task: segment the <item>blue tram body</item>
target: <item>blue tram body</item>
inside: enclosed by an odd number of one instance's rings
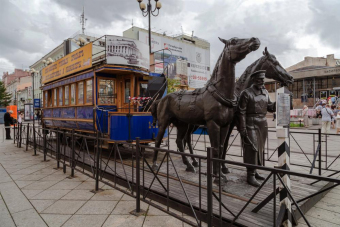
[[[138,137],[143,141],[152,141],[158,133],[158,127],[152,125],[153,120],[150,111],[150,103],[131,102],[130,97],[152,97],[161,98],[165,91],[165,78],[160,74],[150,72],[149,47],[140,41],[121,37],[105,36],[105,41],[100,39],[77,49],[57,61],[45,66],[42,70],[43,95],[42,122],[47,128],[57,128],[76,131],[89,134],[97,132],[101,132],[105,137],[115,141],[132,141]],[[128,61],[132,56],[136,57],[136,61]]]

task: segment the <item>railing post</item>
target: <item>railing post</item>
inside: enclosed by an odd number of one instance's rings
[[[20,123],[20,128],[19,141],[19,148],[21,148],[22,138],[22,123]]]
[[[99,157],[100,159],[99,150],[99,133],[97,130],[96,139],[96,143],[97,147],[96,148],[96,178],[95,187],[95,191],[98,191],[99,189]]]
[[[42,131],[43,133],[43,149],[44,157],[44,161],[46,161],[47,149],[47,134],[45,129],[44,127]]]
[[[74,134],[74,129],[72,129],[71,141],[72,145],[71,144],[72,148],[72,152],[71,157],[72,155],[71,168],[71,177],[75,177],[74,176],[75,160],[74,162],[75,158],[75,149]]]
[[[56,138],[57,136],[56,145],[57,145],[56,152],[57,165],[57,169],[61,168],[60,167],[60,139],[59,128],[57,128]]]
[[[139,213],[140,211],[140,151],[139,142],[139,138],[140,137],[136,138],[136,213]]]
[[[28,151],[29,137],[29,128],[30,130],[29,126],[29,122],[27,125],[27,131],[26,144],[26,151]]]
[[[14,140],[14,144],[15,144],[16,136],[16,130],[15,123],[13,128],[14,132],[14,138],[13,136]],[[10,126],[9,125],[9,127],[10,127]]]
[[[319,174],[321,177],[321,152],[322,148],[321,135],[321,129],[318,129],[318,137],[320,146],[319,147]],[[326,137],[328,136],[326,135],[325,135]]]
[[[34,123],[32,128],[33,130],[33,142],[34,152],[34,156],[36,156],[37,155],[36,150],[36,134],[35,129],[35,125]]]
[[[140,208],[140,186],[141,188],[140,181],[140,157],[140,139],[138,136],[136,139],[136,209],[130,212],[132,214],[137,216],[144,215],[146,212]]]
[[[212,227],[212,212],[213,206],[212,189],[213,185],[212,184],[212,177],[213,179],[212,172],[212,160],[213,148],[209,147],[207,150],[207,221],[208,227]]]
[[[63,157],[64,155],[63,166],[63,172],[65,175],[66,171],[66,147],[67,149],[66,143],[67,139],[66,138],[66,132],[64,129],[63,134],[63,138],[64,152]]]

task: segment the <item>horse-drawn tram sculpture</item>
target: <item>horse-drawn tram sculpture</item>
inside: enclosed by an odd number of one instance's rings
[[[157,135],[158,127],[152,125],[152,117],[148,110],[151,97],[155,96],[161,98],[165,89],[164,83],[165,79],[161,74],[149,72],[149,59],[148,46],[140,41],[116,36],[105,36],[76,50],[68,55],[49,65],[42,70],[42,77],[44,101],[42,123],[48,128],[58,128],[68,130],[74,130],[87,134],[92,133],[97,130],[110,139],[116,141],[133,141],[137,136],[142,140],[150,141]],[[130,100],[137,96],[137,100]],[[152,86],[148,86],[151,82]]]
[[[326,187],[334,187],[340,184],[340,180],[277,168],[266,167],[260,160],[266,134],[265,113],[274,108],[263,86],[263,80],[265,76],[285,85],[292,82],[292,77],[284,70],[275,57],[266,48],[260,58],[248,67],[236,83],[235,78],[235,67],[237,63],[259,48],[261,42],[256,38],[222,40],[224,47],[209,81],[205,87],[190,92],[180,91],[169,94],[155,103],[156,97],[162,97],[164,90],[164,79],[158,74],[148,73],[149,56],[142,55],[141,48],[149,48],[136,41],[111,36],[106,38],[103,46],[95,47],[96,41],[86,45],[43,69],[44,96],[43,123],[43,132],[37,141],[46,159],[47,153],[51,150],[51,157],[55,156],[59,164],[71,167],[71,177],[76,169],[96,178],[96,191],[100,180],[131,195],[136,199],[136,209],[134,213],[141,213],[141,200],[154,206],[180,219],[193,226],[203,226],[205,221],[210,226],[279,226],[283,223],[287,226],[295,223],[301,217],[310,225],[302,210],[306,213],[327,191]],[[226,150],[231,130],[236,125],[241,132],[245,159],[245,163],[226,160]],[[193,154],[189,134],[199,125],[207,125],[211,146],[203,155]],[[176,145],[180,152],[160,148],[161,141],[166,134],[166,130],[170,123],[177,127]],[[288,146],[279,146],[278,151],[279,155],[290,152]],[[132,99],[146,100],[144,104],[132,105]],[[189,143],[190,154],[184,152],[185,142]],[[102,145],[108,143],[114,144],[107,150],[103,150]],[[160,83],[159,88],[152,92],[153,83]],[[27,142],[31,142],[30,133],[27,129]],[[321,137],[316,153],[321,152]],[[95,147],[86,145],[88,141],[94,142]],[[287,183],[287,175],[292,179],[294,183]],[[121,153],[130,147],[130,152],[124,155]],[[155,146],[146,145],[154,139]],[[261,134],[260,142],[253,139]],[[158,82],[154,79],[150,82],[150,78],[160,78]],[[66,137],[73,138],[69,142]],[[314,182],[321,180],[326,183]],[[153,112],[153,119],[149,110]]]

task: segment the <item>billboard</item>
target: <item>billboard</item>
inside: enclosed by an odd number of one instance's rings
[[[110,64],[127,65],[140,67],[144,69],[149,70],[150,63],[149,46],[137,40],[116,36],[106,36],[106,55],[107,63]]]
[[[24,119],[25,121],[32,120],[33,120],[34,115],[34,111],[33,104],[24,104]]]
[[[76,72],[92,67],[92,43],[90,43],[80,48],[60,59],[44,68],[42,71],[42,83],[44,84],[61,78]]]
[[[164,36],[160,36],[152,35],[151,45],[152,52],[159,51],[159,52],[154,53],[155,61],[155,73],[163,73],[163,66],[168,68],[165,72],[169,78],[174,79],[180,79],[182,85],[187,85],[192,88],[199,88],[204,86],[206,82],[210,79],[210,50],[208,49],[201,48],[189,43],[185,43],[179,40]],[[143,31],[139,31],[139,40],[147,45],[148,41],[148,33]],[[163,56],[163,54],[162,49],[165,49]]]

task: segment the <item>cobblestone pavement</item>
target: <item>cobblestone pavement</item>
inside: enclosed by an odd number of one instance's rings
[[[3,126],[1,124],[0,140],[0,227],[10,227],[14,226],[23,227],[41,227],[45,226],[56,227],[99,227],[128,226],[134,227],[145,226],[173,226],[175,227],[188,225],[177,219],[145,203],[141,202],[141,208],[147,211],[146,215],[137,217],[129,213],[135,209],[135,202],[134,198],[108,186],[103,184],[98,185],[105,191],[95,194],[89,191],[94,190],[95,184],[94,180],[79,172],[75,171],[75,178],[69,179],[70,173],[68,168],[66,174],[62,173],[62,169],[54,169],[57,165],[55,160],[51,159],[44,163],[42,155],[32,156],[33,151],[28,149],[27,153],[24,148],[18,148],[13,144],[13,140],[8,140],[2,141]],[[170,210],[180,215],[184,215],[182,213],[172,210]],[[185,217],[188,219],[194,220],[189,217]]]

